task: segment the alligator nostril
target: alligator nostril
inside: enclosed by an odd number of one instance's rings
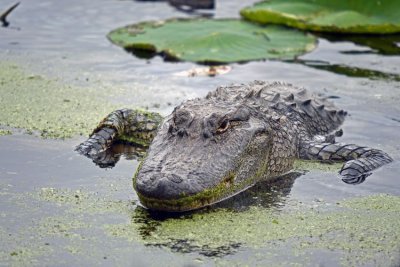
[[[178,175],[175,174],[171,174],[167,176],[168,179],[175,183],[181,183],[183,181],[182,177],[181,177]]]
[[[168,194],[168,186],[170,183],[167,178],[164,177],[159,180],[158,179],[157,185],[154,191],[152,192],[154,196],[161,196],[166,195],[167,192]]]
[[[213,136],[211,132],[207,129],[206,128],[203,132],[203,136],[206,140],[207,139]]]
[[[177,133],[178,135],[178,136],[182,137],[186,135],[188,135],[186,130],[184,128],[180,128],[182,129],[179,129]]]
[[[171,184],[171,181],[165,177],[163,177],[157,176],[155,180],[152,182],[142,182],[144,181],[138,179],[136,183],[135,189],[141,194],[145,195],[149,197],[161,198],[170,193],[168,192],[172,190],[169,188],[169,184]]]

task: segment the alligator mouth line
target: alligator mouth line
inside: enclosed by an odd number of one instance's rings
[[[222,198],[218,198],[218,195],[212,196],[210,191],[214,191],[212,188],[194,195],[189,196],[177,199],[164,200],[153,198],[147,197],[137,192],[140,201],[145,208],[166,212],[185,212],[199,209],[207,207],[223,201],[243,192],[252,187],[254,183],[249,185],[238,191],[234,191],[233,194],[226,195]],[[208,198],[207,195],[210,195]]]
[[[250,179],[246,179],[240,183],[234,184],[234,182],[236,175],[234,172],[229,172],[223,180],[216,186],[205,190],[196,194],[182,197],[177,199],[159,199],[146,196],[135,190],[143,206],[150,209],[167,212],[184,212],[198,209],[215,204],[238,194],[252,187],[259,179],[259,175],[255,175]],[[134,188],[136,188],[136,175],[134,175],[133,182]]]

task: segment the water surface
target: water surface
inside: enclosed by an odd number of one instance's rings
[[[275,240],[266,233],[264,238],[256,238],[257,229],[273,226],[279,219],[267,219],[277,212],[305,211],[337,212],[337,203],[347,199],[378,194],[400,195],[399,176],[400,144],[398,138],[400,130],[400,56],[395,54],[384,55],[377,50],[343,39],[320,38],[318,48],[294,62],[263,61],[232,65],[232,71],[225,75],[214,77],[176,77],[175,73],[197,67],[192,63],[163,62],[162,58],[138,59],[110,43],[105,36],[110,30],[127,24],[148,20],[192,16],[174,9],[165,2],[100,0],[66,1],[26,0],[10,16],[10,28],[0,28],[0,61],[11,61],[34,73],[71,85],[110,88],[109,101],[122,107],[129,105],[148,108],[166,114],[184,99],[204,95],[218,85],[247,82],[254,80],[284,80],[334,98],[335,103],[350,113],[343,126],[344,136],[339,140],[383,149],[395,159],[394,163],[378,170],[359,186],[343,184],[334,171],[313,170],[296,174],[275,183],[261,184],[230,202],[205,210],[171,219],[155,214],[150,214],[140,206],[130,180],[139,162],[122,158],[115,168],[106,170],[98,168],[89,160],[76,154],[73,149],[84,137],[65,140],[50,140],[19,133],[9,136],[0,136],[0,238],[0,258],[4,265],[89,265],[156,266],[239,265],[243,264],[287,266],[291,264],[337,266],[343,265],[394,266],[400,264],[398,243],[380,250],[385,243],[385,238],[379,241],[372,240],[375,234],[366,231],[364,238],[354,241],[350,237],[341,243],[332,237],[333,248],[326,245],[329,234],[322,234],[322,242],[309,237],[308,243],[320,245],[306,247],[304,237]],[[229,1],[218,1],[216,10],[212,14],[216,17],[238,17],[239,8],[254,2]],[[189,227],[199,227],[202,217],[210,222],[207,236]],[[387,218],[385,213],[382,219],[383,225],[397,227]],[[216,224],[227,224],[225,234]],[[1,7],[13,4],[8,0],[2,2]],[[352,218],[345,223],[356,224],[357,220]],[[371,245],[363,251],[359,245]],[[182,227],[179,234],[174,227]],[[245,218],[254,218],[253,223]]]

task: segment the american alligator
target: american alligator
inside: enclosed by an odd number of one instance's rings
[[[375,169],[392,161],[391,156],[380,150],[352,144],[335,143],[335,137],[341,136],[342,131],[338,129],[347,115],[346,111],[337,109],[333,103],[306,90],[287,83],[277,82],[269,83],[256,81],[247,85],[234,85],[217,88],[205,97],[186,101],[174,109],[172,113],[163,120],[159,114],[125,109],[115,111],[105,118],[93,132],[89,139],[78,146],[77,150],[84,155],[94,158],[109,147],[116,140],[124,140],[145,146],[151,143],[133,178],[133,184],[142,204],[151,209],[167,211],[185,211],[199,208],[221,201],[247,189],[259,181],[280,176],[291,171],[295,158],[326,161],[346,161],[339,173],[346,183],[360,183]]]

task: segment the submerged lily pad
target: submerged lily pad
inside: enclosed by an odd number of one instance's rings
[[[252,7],[241,10],[241,15],[245,18],[252,21],[265,24],[266,23],[283,24],[292,27],[308,30],[330,32],[357,33],[363,33],[384,34],[400,32],[400,11],[398,1],[394,0],[367,1],[361,0],[351,0],[353,1],[341,0],[334,1],[328,0],[271,0],[257,3]]]
[[[112,42],[128,50],[139,51],[147,51],[164,55],[169,58],[195,62],[210,63],[224,63],[266,59],[291,59],[314,49],[316,38],[298,31],[276,26],[261,26],[239,20],[229,19],[212,20],[206,19],[173,19],[168,21],[146,22],[132,25],[114,30],[108,36]]]

